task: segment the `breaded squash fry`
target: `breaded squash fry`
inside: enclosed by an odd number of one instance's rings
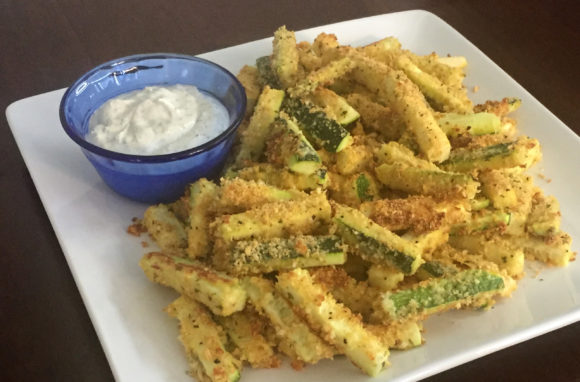
[[[355,313],[360,314],[365,318],[369,317],[372,312],[373,301],[378,298],[380,291],[372,287],[366,282],[356,280],[347,273],[344,268],[336,267],[320,267],[309,270],[309,271],[315,283],[320,285],[326,290],[331,293],[334,298]]]
[[[277,76],[281,84],[284,89],[291,87],[295,84],[298,76],[298,72],[299,54],[296,45],[296,39],[293,31],[288,31],[284,25],[274,32],[272,63],[273,69]]]
[[[560,229],[561,215],[559,203],[554,196],[545,196],[542,191],[538,190],[533,196],[532,201],[532,208],[526,222],[526,231],[535,236],[550,236],[558,233]]]
[[[463,113],[473,113],[473,106],[471,102],[464,91],[460,91],[449,87],[442,82],[437,78],[423,71],[410,60],[408,56],[404,55],[400,55],[397,59],[396,63],[398,68],[402,70],[419,88],[427,98],[441,111]]]
[[[358,49],[361,53],[368,57],[393,67],[395,66],[396,59],[402,54],[401,44],[397,38],[393,37],[387,37],[365,46]]]
[[[167,307],[166,311],[169,315],[178,319],[180,323],[180,334],[179,338],[185,348],[186,353],[190,367],[190,373],[199,380],[217,382],[237,382],[240,378],[241,362],[234,357],[225,349],[225,345],[222,339],[222,328],[213,321],[208,311],[201,305],[189,298],[181,296]]]
[[[456,248],[466,250],[470,252],[482,255],[485,259],[493,262],[498,265],[498,268],[506,271],[508,275],[514,278],[522,278],[524,269],[524,253],[521,247],[513,243],[511,239],[501,236],[500,237],[494,236],[490,237],[484,234],[475,234],[462,236],[454,235],[449,238],[449,243]]]
[[[275,329],[277,338],[285,344],[280,348],[294,361],[298,362],[315,363],[322,359],[328,358],[332,358],[335,353],[333,347],[318,337],[302,319],[295,314],[289,302],[276,292],[272,282],[260,277],[251,277],[244,279],[243,284],[248,294],[249,299],[260,314],[268,318]]]
[[[513,97],[506,97],[499,101],[493,101],[491,100],[487,101],[483,104],[476,105],[473,110],[476,112],[488,112],[493,113],[500,117],[503,117],[508,114],[518,109],[521,105],[521,99]]]
[[[492,298],[501,293],[514,282],[508,277],[495,273],[477,269],[462,271],[454,275],[450,275],[440,279],[431,279],[423,281],[408,288],[385,292],[382,296],[381,306],[388,322],[390,320],[415,319],[439,312],[467,305],[482,306],[490,306],[493,302]]]
[[[571,246],[572,240],[571,236],[563,232],[557,234],[550,237],[545,237],[521,236],[513,238],[514,242],[522,246],[525,254],[528,258],[544,262],[544,263],[556,266],[563,267],[567,266],[569,262],[574,260],[577,254],[571,250]]]
[[[255,311],[247,307],[244,311],[235,313],[227,317],[216,316],[217,321],[222,325],[230,339],[239,350],[242,361],[246,361],[254,368],[276,368],[280,366],[281,362],[280,358],[276,355],[275,351],[262,334],[264,328],[261,319]]]
[[[302,200],[268,203],[242,213],[231,215],[221,215],[210,225],[214,235],[216,252],[225,252],[233,241],[254,238],[266,239],[285,236],[312,233],[330,221],[331,209],[328,201],[323,193],[315,192]]]
[[[261,92],[262,85],[260,83],[258,70],[256,67],[252,66],[245,65],[240,71],[237,76],[237,78],[243,86],[245,90],[247,100],[245,116],[248,117],[252,114],[256,103]]]
[[[528,168],[540,160],[541,156],[541,151],[539,142],[535,139],[525,137],[521,137],[513,142],[504,143],[475,149],[460,149],[456,150],[450,155],[448,160],[441,164],[442,168],[449,171],[464,172],[469,172],[473,170],[494,169],[510,168],[515,167]]]
[[[327,65],[330,62],[339,58],[341,54],[340,47],[337,38],[334,34],[320,33],[315,39],[312,45],[312,49],[315,53],[321,60],[321,66]]]
[[[262,181],[245,180],[240,178],[235,178],[231,179],[222,179],[217,208],[219,214],[230,214],[242,212],[261,205],[267,203],[291,200],[296,200],[306,198],[308,194],[295,190],[287,190],[275,187],[267,184]]]
[[[189,226],[187,234],[188,244],[186,253],[189,258],[205,258],[210,251],[211,245],[209,235],[209,228],[210,218],[215,209],[218,190],[218,186],[212,182],[202,178],[197,181],[190,186],[190,205]]]
[[[198,262],[170,256],[156,252],[152,252],[143,256],[139,264],[148,278],[152,281],[171,288],[188,297],[196,300],[207,306],[214,314],[226,316],[241,310],[245,307],[246,293],[240,285],[238,280],[223,273],[214,270]]]
[[[451,198],[465,198],[472,199],[477,192],[479,183],[473,179],[470,175],[457,173],[429,170],[397,164],[388,164],[384,163],[375,169],[378,180],[386,186],[392,189],[407,192],[413,194],[421,194]]]
[[[319,332],[324,339],[334,345],[339,351],[344,353],[352,362],[364,372],[371,376],[377,375],[383,368],[387,366],[389,353],[388,348],[374,335],[369,331],[365,329],[360,318],[343,305],[339,303],[319,285],[314,282],[308,271],[300,269],[279,274],[276,288],[293,303],[294,307],[315,330]]]
[[[184,226],[170,210],[168,206],[160,203],[159,205],[151,206],[145,211],[143,223],[149,233],[161,249],[164,252],[176,255],[182,255],[187,245],[187,234]]]
[[[406,350],[422,345],[423,341],[422,332],[423,327],[421,322],[409,320],[402,322],[392,323],[388,325],[372,324],[365,326],[368,330],[380,338],[383,343],[391,349]]]
[[[326,86],[332,84],[336,79],[340,78],[350,72],[354,68],[355,64],[351,57],[347,56],[334,61],[333,61],[317,70],[310,73],[302,80],[297,83],[295,87],[289,89],[289,93],[293,96],[297,96],[298,97],[307,95],[313,91],[319,86]]]
[[[438,124],[424,97],[416,85],[411,82],[403,72],[394,70],[386,65],[358,54],[355,59],[356,66],[352,73],[355,79],[377,93],[377,95],[393,108],[403,119],[408,129],[413,133],[421,151],[430,162],[442,162],[448,158],[451,147],[447,137]]]
[[[258,161],[264,150],[266,140],[270,131],[269,127],[273,123],[277,116],[284,97],[284,91],[270,88],[269,86],[265,86],[261,93],[248,126],[241,136],[241,147],[239,152],[236,157],[235,162],[235,167],[243,167]]]
[[[400,137],[404,126],[400,118],[395,114],[391,108],[372,101],[367,95],[359,93],[351,93],[346,96],[347,102],[353,106],[360,114],[363,125],[373,131],[379,132],[384,137],[386,141],[398,140]]]
[[[294,173],[287,169],[281,169],[267,163],[262,163],[257,165],[243,168],[233,174],[240,178],[247,180],[262,181],[267,184],[287,190],[311,190],[326,186],[328,181],[327,172],[324,168],[319,169],[315,174],[307,175]]]

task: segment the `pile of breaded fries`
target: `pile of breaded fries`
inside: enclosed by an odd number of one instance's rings
[[[573,257],[570,236],[560,230],[559,202],[534,185],[526,170],[542,158],[539,141],[517,134],[516,121],[508,116],[521,105],[518,99],[510,98],[473,105],[463,84],[467,62],[463,57],[418,56],[402,48],[397,38],[389,37],[364,47],[341,46],[334,35],[322,33],[312,42],[296,42],[294,33],[281,26],[274,34],[272,55],[257,58],[256,66],[245,66],[237,76],[247,90],[248,108],[234,150],[219,182],[202,179],[193,183],[178,202],[148,207],[142,223],[161,250],[143,256],[140,265],[150,280],[175,289],[182,295],[165,309],[180,322],[180,334],[192,376],[201,381],[236,381],[245,363],[257,369],[278,367],[284,354],[295,369],[343,354],[367,375],[375,376],[388,366],[389,349],[407,349],[422,345],[422,321],[434,313],[450,309],[491,307],[496,298],[509,296],[523,275],[525,259],[564,267]]]

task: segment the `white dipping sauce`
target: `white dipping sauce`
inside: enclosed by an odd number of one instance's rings
[[[229,114],[225,107],[216,99],[200,92],[194,85],[172,85],[170,86],[153,86],[123,94],[107,101],[92,114],[89,123],[89,131],[86,137],[87,141],[102,148],[121,153],[143,155],[156,155],[178,152],[198,146],[218,136],[229,126]]]

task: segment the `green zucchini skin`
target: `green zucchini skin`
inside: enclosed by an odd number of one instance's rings
[[[499,274],[477,269],[469,269],[444,278],[431,279],[424,281],[417,286],[407,289],[403,289],[393,292],[385,292],[382,297],[382,306],[389,318],[395,320],[409,317],[435,313],[446,309],[458,304],[466,304],[488,292],[499,292],[503,290],[505,285],[504,280]]]
[[[308,139],[329,152],[339,152],[346,147],[352,142],[352,138],[347,130],[336,121],[331,119],[322,111],[313,111],[307,104],[296,98],[286,97],[282,104],[282,109],[297,120]]]
[[[260,82],[263,87],[267,85],[274,89],[282,89],[278,79],[272,68],[272,65],[270,56],[263,56],[256,59],[256,66],[258,71]]]
[[[420,266],[416,273],[417,277],[422,280],[434,278],[438,278],[457,273],[458,269],[450,264],[445,264],[441,262],[437,261],[427,261]]]
[[[268,152],[274,157],[278,157],[278,161],[284,162],[287,167],[294,172],[306,175],[310,175],[314,173],[323,165],[320,157],[294,121],[282,113],[283,115],[276,121],[273,129],[276,133],[277,138],[272,141],[276,147],[269,146]]]
[[[361,202],[373,200],[374,197],[370,191],[371,183],[368,177],[363,172],[355,179],[355,187],[357,196]]]
[[[359,112],[350,105],[345,98],[340,96],[331,90],[324,88],[317,88],[312,94],[312,99],[315,104],[328,111],[337,122],[344,126],[351,124],[360,118]]]
[[[339,265],[344,264],[346,257],[345,247],[339,237],[330,235],[322,236],[315,236],[304,235],[288,238],[276,238],[266,241],[240,241],[236,242],[230,253],[231,258],[230,271],[239,274],[265,273],[296,268],[303,268],[320,266]]]
[[[512,142],[501,143],[475,149],[460,149],[452,152],[449,158],[441,164],[442,168],[448,171],[467,172],[477,169],[498,169],[515,167],[530,168],[541,156],[541,150],[538,140],[527,138],[521,138],[516,141]]]
[[[381,226],[375,223],[359,211],[345,206],[337,205],[334,219],[338,228],[337,233],[342,236],[345,242],[354,248],[361,257],[368,261],[379,264],[388,264],[400,270],[406,274],[413,274],[423,261],[419,249],[412,243],[400,237]]]

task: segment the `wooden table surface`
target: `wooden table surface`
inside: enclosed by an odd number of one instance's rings
[[[0,4],[0,109],[4,110],[12,101],[67,86],[81,74],[101,62],[135,53],[163,51],[197,54],[269,36],[280,24],[296,30],[340,21],[410,9],[425,9],[441,17],[477,46],[566,124],[580,134],[579,99],[578,95],[580,58],[580,8],[577,1],[394,1],[364,0],[348,2],[316,1],[240,1],[176,0],[172,1],[132,0],[75,1],[71,0],[2,0]],[[113,376],[39,197],[10,132],[6,119],[2,117],[0,123],[0,381],[110,381]],[[580,380],[580,322],[474,361],[432,377],[430,381],[470,380],[475,381],[539,380],[562,381]]]

